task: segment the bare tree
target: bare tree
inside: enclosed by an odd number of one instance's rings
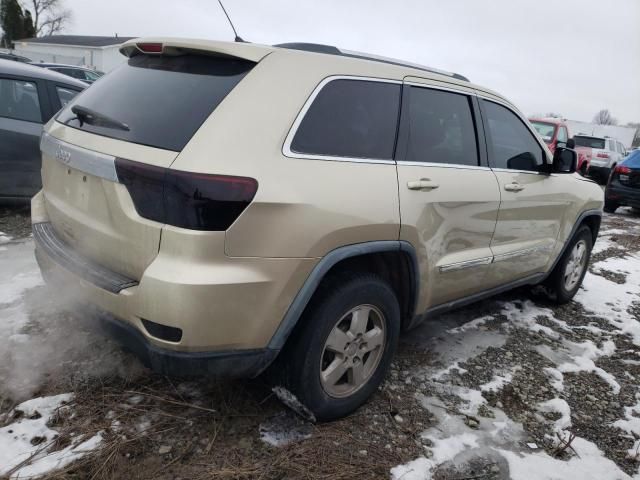
[[[68,9],[64,8],[64,0],[22,0],[23,8],[30,11],[37,37],[51,35],[61,32],[71,20],[72,16],[72,12]]]
[[[555,112],[547,112],[545,116],[549,118],[558,118],[562,119],[563,117],[564,116],[560,114]]]
[[[617,120],[613,117],[608,109],[603,109],[598,112],[595,116],[593,120],[594,124],[605,125],[617,125]]]

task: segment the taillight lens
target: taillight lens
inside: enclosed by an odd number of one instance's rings
[[[600,158],[608,159],[609,158],[609,154],[608,153],[600,152],[598,154],[597,152],[597,157]]]
[[[615,167],[615,172],[621,174],[629,174],[631,173],[631,169],[628,167],[623,165],[619,165]]]
[[[222,175],[203,174],[162,168],[119,158],[116,161],[116,169],[119,181],[127,187],[137,212],[141,217],[182,228],[207,231],[226,231],[253,200],[259,184],[254,178]]]

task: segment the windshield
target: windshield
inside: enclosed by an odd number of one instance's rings
[[[235,86],[239,83],[255,64],[244,60],[191,54],[179,56],[156,56],[138,55],[129,59],[127,63],[113,71],[79,95],[62,110],[56,120],[71,127],[97,134],[130,142],[173,151],[181,151],[202,124]]]
[[[601,138],[586,136],[574,136],[575,145],[577,146],[594,148],[597,149],[605,149],[605,139]]]
[[[553,139],[554,133],[556,128],[555,124],[543,122],[535,121],[531,121],[532,126],[533,126],[546,143],[550,143]]]

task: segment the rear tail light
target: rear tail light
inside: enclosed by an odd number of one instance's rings
[[[136,45],[138,49],[145,53],[157,54],[161,54],[163,51],[163,44],[161,43],[137,43]]]
[[[254,178],[222,175],[202,174],[168,169],[117,158],[116,169],[119,181],[127,187],[137,212],[141,217],[183,228],[207,231],[226,231],[253,200],[259,184]]]
[[[608,153],[600,152],[598,154],[597,152],[597,157],[600,158],[608,159],[609,158],[609,154]]]
[[[631,169],[629,167],[621,165],[617,165],[615,169],[615,172],[619,174],[629,174],[631,173]]]

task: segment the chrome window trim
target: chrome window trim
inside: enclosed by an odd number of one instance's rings
[[[467,91],[445,86],[435,85],[423,83],[412,81],[404,81],[403,83],[406,85],[424,88],[426,88],[445,91],[464,95],[469,96],[477,96],[473,90]]]
[[[481,166],[458,164],[441,163],[433,162],[407,161],[405,160],[399,160],[396,162],[398,166],[421,166],[430,167],[453,168],[458,169],[479,170],[483,170],[490,171],[491,169],[486,166]]]
[[[349,162],[356,163],[379,164],[395,165],[397,163],[392,159],[378,159],[354,157],[348,157],[301,153],[291,150],[291,144],[300,125],[317,96],[324,87],[331,82],[337,80],[354,80],[402,85],[402,80],[385,79],[373,77],[348,75],[333,75],[323,79],[314,89],[298,114],[285,139],[282,149],[282,153],[285,157],[316,160]]]
[[[117,171],[116,173],[115,162],[116,157],[109,155],[97,152],[73,145],[58,139],[45,132],[41,136],[40,146],[41,152],[47,155],[67,167],[75,169],[91,175],[105,179],[114,182],[118,182]]]
[[[470,268],[478,266],[483,266],[488,265],[492,263],[494,257],[483,257],[481,258],[450,264],[440,266],[439,269],[440,273],[446,273],[454,271],[458,271],[463,269]]]

